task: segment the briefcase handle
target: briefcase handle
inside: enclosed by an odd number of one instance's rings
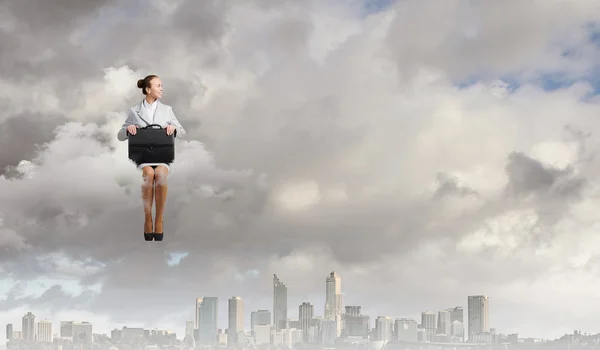
[[[154,126],[158,127],[160,130],[162,127],[163,126],[156,124],[150,124],[144,127],[141,127],[141,129],[146,129],[150,128]]]
[[[150,124],[144,127],[138,127],[141,129],[148,129],[155,126],[159,128],[160,129],[162,129],[162,126],[158,124]],[[176,137],[177,131],[176,129],[173,134],[174,137]],[[127,130],[126,133],[129,137],[130,135],[130,134]]]

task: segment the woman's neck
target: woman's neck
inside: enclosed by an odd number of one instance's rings
[[[147,96],[146,99],[146,101],[150,104],[154,103],[157,99],[153,97]]]

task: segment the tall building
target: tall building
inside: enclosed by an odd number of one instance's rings
[[[22,319],[22,334],[23,340],[30,341],[35,341],[36,337],[35,330],[35,317],[32,312],[28,312]]]
[[[450,311],[446,310],[442,311],[438,311],[437,329],[437,334],[451,335],[451,315]]]
[[[361,337],[364,339],[368,339],[369,334],[370,330],[370,317],[367,315],[361,315],[361,306],[345,306],[345,313],[343,316],[343,337]],[[336,322],[332,320],[328,321]]]
[[[218,297],[204,297],[197,299],[196,306],[197,317],[196,321],[198,332],[198,342],[206,344],[214,344],[217,342],[218,322]]]
[[[433,341],[435,337],[437,324],[436,321],[436,313],[428,311],[426,312],[422,312],[421,330],[422,329],[423,329],[425,333],[426,340],[429,341]]]
[[[324,315],[325,320],[335,320],[337,329],[337,336],[339,337],[341,333],[342,304],[341,278],[336,274],[334,270],[326,279],[326,297]]]
[[[228,327],[227,340],[228,344],[234,343],[233,344],[237,343],[238,337],[238,333],[244,332],[244,307],[243,298],[235,296],[228,300]]]
[[[451,323],[451,336],[457,338],[462,341],[464,340],[464,327],[463,323],[456,320]]]
[[[303,337],[305,342],[308,342],[309,336],[309,331],[312,325],[312,321],[314,316],[314,306],[308,302],[303,302],[299,307],[299,318],[300,328],[303,332]]]
[[[460,323],[464,323],[463,307],[458,306],[453,308],[448,309],[446,310],[450,312],[450,322],[459,321]]]
[[[72,321],[61,321],[60,324],[60,337],[63,338],[72,338],[73,336],[73,326],[74,322]]]
[[[197,329],[199,328],[199,317],[200,309],[203,299],[204,298],[198,298],[196,299],[195,308],[195,319],[194,328]]]
[[[11,324],[7,324],[6,327],[6,339],[8,340],[12,340],[13,338],[13,325]]]
[[[46,320],[41,320],[37,325],[37,341],[40,342],[50,343],[53,341],[52,334],[52,326],[50,321]]]
[[[260,325],[270,325],[271,323],[271,312],[268,310],[260,310],[256,311],[251,312],[251,330],[253,331],[255,330],[255,326]]]
[[[185,343],[193,347],[195,345],[194,342],[194,321],[186,321],[185,335],[184,340]]]
[[[402,318],[400,319],[396,319],[395,324],[394,336],[395,340],[416,342],[418,339],[418,327],[417,322],[413,319]]]
[[[489,297],[482,295],[478,295],[474,296],[468,296],[468,329],[469,339],[473,337],[471,335],[480,333],[489,332]]]
[[[93,340],[93,331],[92,324],[88,322],[72,322],[72,336],[74,344],[91,344]]]
[[[273,280],[273,325],[277,331],[287,328],[287,318],[288,320],[287,311],[288,306],[287,303],[287,289],[286,285],[281,282],[278,277],[274,273]]]
[[[393,319],[388,316],[377,316],[375,323],[375,340],[387,342],[393,340],[394,326]]]

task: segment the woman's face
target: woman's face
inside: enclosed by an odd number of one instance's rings
[[[147,88],[147,95],[150,97],[157,99],[161,97],[162,97],[163,87],[162,82],[160,78],[154,77],[150,82],[150,88]]]

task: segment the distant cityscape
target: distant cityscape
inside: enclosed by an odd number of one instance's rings
[[[467,327],[465,332],[464,311],[462,306],[454,306],[437,312],[427,311],[422,312],[420,322],[411,318],[393,318],[389,316],[376,316],[374,328],[371,328],[371,316],[362,314],[359,305],[343,306],[341,278],[334,270],[325,278],[326,292],[323,316],[314,316],[314,305],[309,302],[302,302],[298,307],[298,319],[288,318],[288,288],[277,276],[273,275],[273,309],[251,311],[250,330],[244,329],[245,319],[244,300],[238,295],[228,299],[228,329],[218,329],[218,297],[206,297],[196,298],[194,320],[186,322],[185,333],[182,338],[177,338],[175,331],[124,327],[112,330],[110,336],[103,334],[95,334],[91,323],[83,321],[60,321],[59,333],[53,333],[52,323],[47,320],[36,321],[36,317],[31,311],[22,317],[22,330],[16,330],[11,323],[6,325],[6,350],[27,349],[53,349],[57,350],[90,349],[122,350],[129,349],[210,349],[219,348],[252,349],[296,349],[300,348],[331,349],[407,350],[476,349],[528,349],[539,348],[542,344],[544,349],[568,349],[596,347],[600,344],[600,337],[575,332],[556,341],[545,342],[535,339],[522,339],[516,334],[501,334],[489,326],[489,297],[484,295],[467,296]]]

